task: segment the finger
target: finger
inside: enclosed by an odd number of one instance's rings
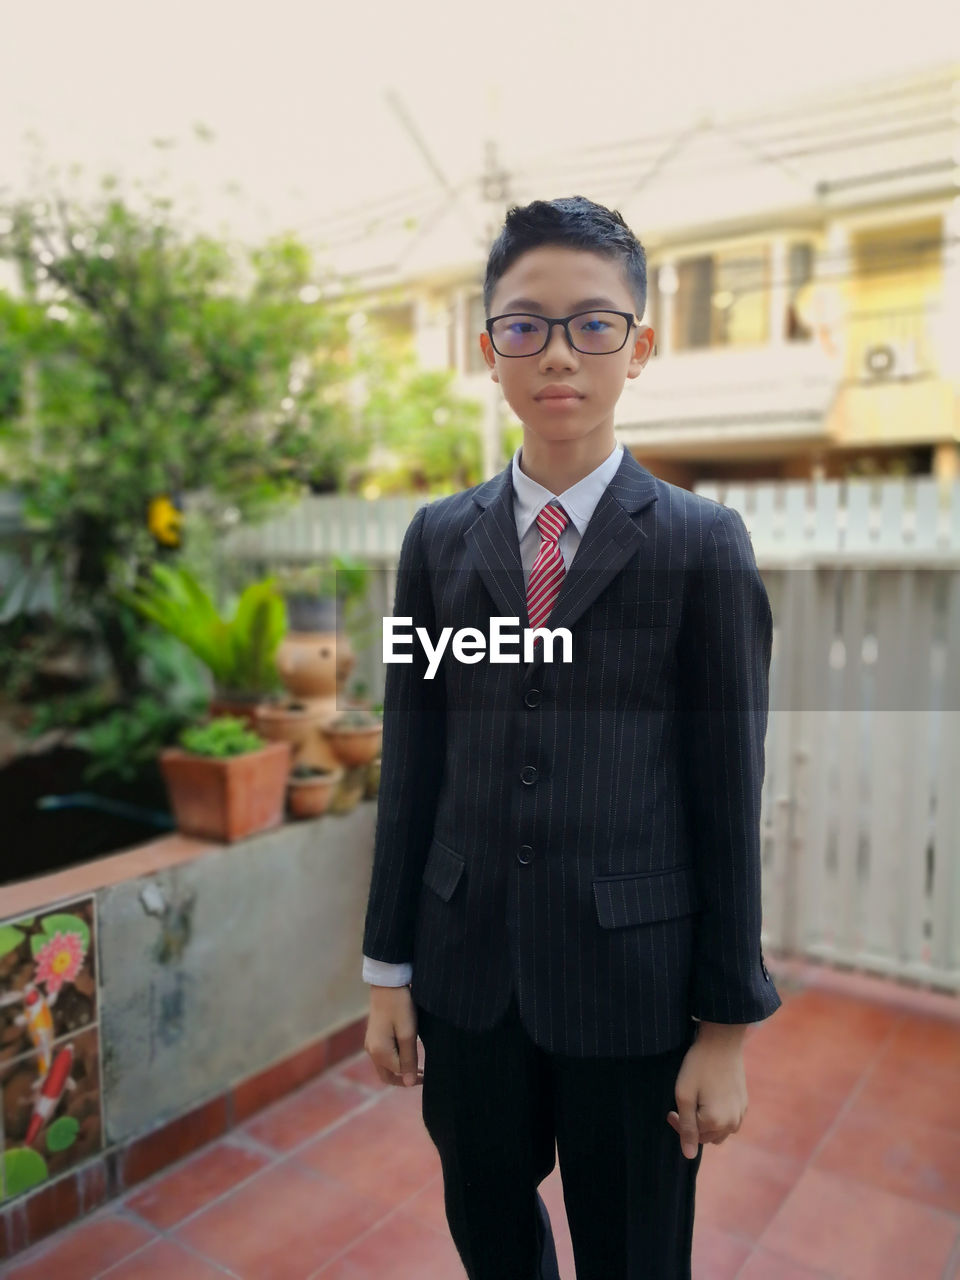
[[[369,1056],[374,1065],[378,1075],[384,1084],[395,1084],[399,1082],[400,1060],[396,1041],[391,1039],[371,1045],[367,1050]]]
[[[386,1085],[404,1087],[404,1080],[402,1074],[395,1072],[389,1068],[384,1068],[379,1066],[375,1066],[377,1074],[382,1083]],[[421,1069],[417,1074],[415,1084],[422,1085],[423,1081],[423,1073]]]
[[[399,1087],[415,1087],[423,1084],[423,1075],[422,1070],[416,1073],[414,1078],[411,1073],[395,1073],[392,1079],[391,1083]],[[407,1077],[411,1077],[412,1083],[408,1085]]]
[[[667,1120],[681,1138],[681,1147],[683,1143],[683,1133],[679,1113],[675,1111],[668,1113]],[[689,1147],[684,1152],[685,1157],[690,1158],[695,1158],[698,1149],[695,1145],[693,1151],[693,1156],[688,1156]]]
[[[415,1028],[398,1034],[398,1073],[402,1076],[404,1085],[414,1085],[417,1080],[418,1067],[417,1038]]]
[[[699,1134],[697,1119],[696,1099],[678,1096],[676,1100],[679,1120],[679,1130],[682,1150],[685,1157],[692,1159],[698,1155]]]

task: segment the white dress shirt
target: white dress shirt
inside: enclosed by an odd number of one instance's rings
[[[514,509],[525,588],[542,540],[535,520],[543,507],[550,502],[560,502],[569,518],[557,541],[567,571],[570,566],[588,523],[605,489],[619,469],[624,447],[618,443],[607,458],[598,467],[557,496],[521,471],[522,445],[515,452],[512,462],[512,478],[515,496]],[[412,962],[398,963],[378,961],[364,956],[362,978],[369,983],[386,986],[405,986],[412,980]]]

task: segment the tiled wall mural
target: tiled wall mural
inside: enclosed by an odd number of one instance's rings
[[[92,896],[33,915],[0,922],[0,1200],[9,1200],[97,1153],[103,1146],[99,1050],[99,1026],[95,961],[95,902]]]

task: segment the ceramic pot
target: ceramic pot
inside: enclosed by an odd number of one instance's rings
[[[338,690],[343,687],[357,660],[348,636],[344,632],[328,631],[296,631],[290,630],[277,648],[276,667],[284,687],[294,699],[303,700],[329,699],[334,702]]]
[[[278,703],[264,703],[258,708],[256,718],[256,730],[265,738],[271,741],[286,741],[291,744],[293,763],[316,763],[310,749],[311,743],[318,733],[326,714],[324,710],[305,703],[287,701]]]
[[[287,778],[291,767],[292,751],[289,742],[272,742],[257,750],[222,758],[205,756],[177,747],[167,747],[160,752],[159,762],[166,784],[177,827],[182,833],[217,842],[228,843],[282,824]]]
[[[335,598],[304,592],[284,593],[289,631],[300,632],[332,632],[337,630],[337,602]]]
[[[381,724],[369,726],[324,726],[323,732],[337,759],[348,768],[367,765],[381,753],[383,726]]]
[[[288,807],[293,816],[299,818],[307,818],[319,816],[326,812],[337,786],[342,778],[344,772],[340,769],[326,773],[303,777],[292,776],[288,779],[287,790]]]

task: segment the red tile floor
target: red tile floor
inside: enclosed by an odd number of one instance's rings
[[[698,1179],[693,1260],[694,1280],[960,1280],[960,1020],[932,1015],[922,1006],[879,1004],[831,989],[794,989],[775,976],[784,1003],[774,1016],[749,1030],[745,1049],[749,1105],[741,1131],[719,1146],[706,1145]],[[362,1051],[116,1202],[13,1259],[2,1274],[14,1280],[34,1277],[205,1280],[226,1276],[255,1280],[453,1280],[465,1276],[446,1228],[438,1157],[422,1125],[419,1090],[382,1086]],[[576,1278],[558,1169],[540,1186],[554,1225],[563,1280]]]

